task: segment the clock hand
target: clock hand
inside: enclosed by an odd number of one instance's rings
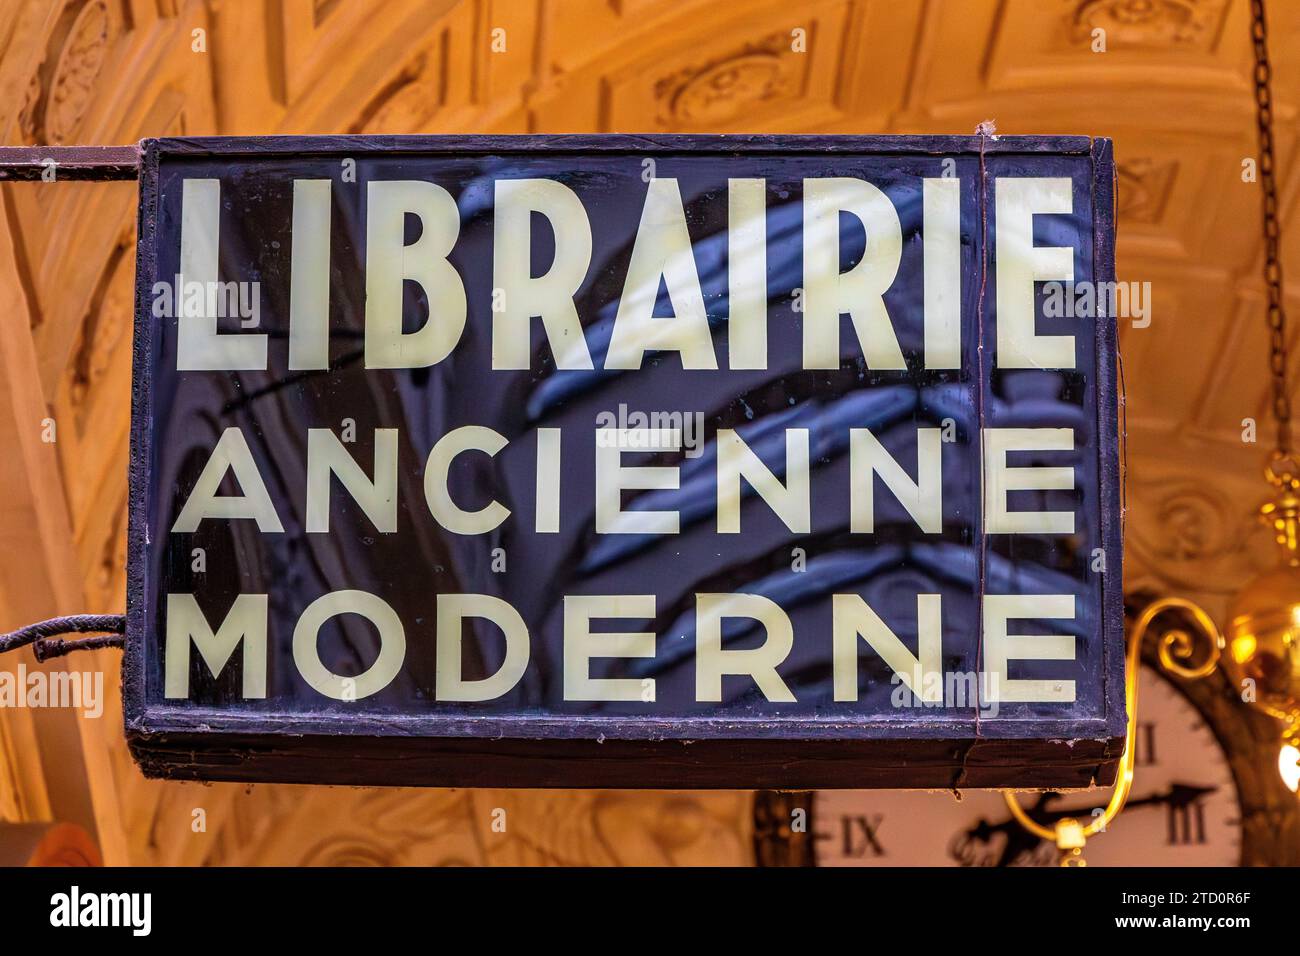
[[[1168,790],[1162,793],[1154,793],[1136,800],[1131,799],[1125,804],[1129,807],[1147,805],[1170,805],[1176,807],[1184,807],[1192,804],[1206,795],[1214,792],[1219,789],[1218,785],[1205,787],[1175,782],[1170,785]]]
[[[1205,787],[1177,782],[1173,782],[1164,793],[1153,793],[1141,798],[1127,800],[1126,806],[1156,805],[1169,804],[1176,806],[1183,806],[1219,789],[1217,785]],[[1088,806],[1052,809],[1046,809],[1045,804],[1051,801],[1041,801],[1040,805],[1029,811],[1031,816],[1044,826],[1052,824],[1064,818],[1090,814],[1097,808]],[[1053,793],[1045,795],[1059,800],[1062,795]],[[1008,822],[1015,823],[1009,817]]]
[[[1009,817],[995,823],[983,818],[963,833],[966,838],[987,845],[995,834],[1002,833],[1007,837],[995,866],[1008,866],[1023,853],[1031,851],[1041,842],[1040,838],[1023,829],[1014,819]],[[1127,807],[1162,805],[1185,807],[1220,788],[1216,785],[1207,787],[1173,781],[1166,791],[1154,793],[1138,799],[1129,799]],[[1063,818],[1092,813],[1092,807],[1049,809],[1049,804],[1062,798],[1059,793],[1049,792],[1040,794],[1034,806],[1027,811],[1032,818],[1045,826],[1053,824]]]
[[[967,840],[973,840],[987,845],[995,834],[1000,833],[1005,835],[1003,847],[994,866],[999,867],[1006,867],[1023,854],[1030,852],[1039,844],[1040,839],[1023,828],[1013,819],[1009,817],[999,823],[993,823],[982,818],[964,834]],[[1029,812],[1036,819],[1046,811],[1047,804],[1055,799],[1059,799],[1059,794],[1048,792],[1039,794],[1033,807]],[[963,842],[960,833],[949,853],[956,858],[955,846]]]

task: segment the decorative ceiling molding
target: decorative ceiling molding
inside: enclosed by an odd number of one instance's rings
[[[1259,252],[1257,203],[1242,201],[1236,171],[1254,149],[1244,0],[825,0],[799,5],[763,0],[744,7],[693,0],[393,0],[379,17],[357,0],[158,0],[0,0],[0,126],[10,143],[129,142],[146,135],[321,131],[562,132],[591,130],[897,132],[966,132],[991,117],[1003,131],[1113,134],[1120,170],[1120,277],[1154,283],[1153,325],[1122,330],[1130,418],[1129,582],[1171,590],[1225,592],[1250,575],[1257,557],[1250,520],[1262,450],[1239,441],[1240,419],[1264,414],[1262,314],[1252,293]],[[747,794],[590,794],[198,787],[142,780],[127,754],[113,717],[86,731],[109,765],[107,784],[120,799],[129,848],[110,852],[110,862],[209,863],[714,862],[749,858]],[[18,265],[4,292],[42,320],[29,342],[39,364],[42,400],[60,422],[62,479],[83,593],[115,610],[124,591],[123,524],[134,203],[130,187],[20,187],[0,185]],[[1297,211],[1295,75],[1280,73],[1277,89],[1283,197],[1289,236],[1300,236]],[[1274,60],[1300,64],[1300,31],[1278,29]],[[1300,292],[1300,242],[1287,243],[1287,272]],[[1095,28],[1107,30],[1108,53],[1092,54],[1088,44]],[[512,821],[503,835],[490,828],[497,807]],[[195,29],[207,30],[207,53],[191,49]]]
[[[1176,51],[1210,55],[1216,52],[1221,41],[1230,4],[1228,0],[1072,0],[1073,9],[1065,15],[1069,46],[1090,42],[1094,29],[1106,30],[1110,48],[1143,51]]]

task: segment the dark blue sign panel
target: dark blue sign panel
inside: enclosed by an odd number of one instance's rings
[[[1125,733],[1115,366],[1112,166],[1109,141],[1072,137],[603,137],[150,140],[142,170],[133,432],[127,733],[145,772],[175,777],[430,785],[835,787],[1083,786],[1112,778]]]

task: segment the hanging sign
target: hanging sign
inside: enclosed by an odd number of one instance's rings
[[[1113,168],[1109,141],[1076,137],[561,137],[206,138],[146,141],[142,163],[131,468],[129,629],[124,674],[128,741],[146,774],[181,778],[455,786],[634,787],[1068,787],[1112,780],[1125,733],[1113,256]]]

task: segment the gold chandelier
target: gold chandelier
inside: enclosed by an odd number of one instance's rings
[[[1283,741],[1294,746],[1300,729],[1300,495],[1300,466],[1293,454],[1288,376],[1288,358],[1275,169],[1271,78],[1263,0],[1252,0],[1252,37],[1255,60],[1254,76],[1259,147],[1259,175],[1263,205],[1264,277],[1268,297],[1269,361],[1273,412],[1276,424],[1276,446],[1264,475],[1274,490],[1273,497],[1260,508],[1260,518],[1270,526],[1281,552],[1279,567],[1252,580],[1237,595],[1229,607],[1226,640],[1221,656],[1222,666],[1247,701],[1284,722]]]
[[[1281,552],[1278,566],[1246,583],[1229,605],[1227,634],[1221,634],[1210,616],[1194,602],[1173,596],[1147,604],[1135,622],[1128,641],[1126,685],[1128,729],[1124,756],[1109,804],[1088,823],[1068,817],[1049,828],[1028,816],[1011,790],[1003,793],[1010,811],[1023,828],[1043,839],[1056,842],[1063,866],[1086,866],[1082,853],[1087,839],[1104,830],[1123,808],[1133,782],[1138,680],[1142,642],[1158,618],[1173,611],[1194,623],[1209,651],[1199,649],[1192,634],[1181,628],[1164,630],[1157,648],[1160,666],[1187,679],[1204,678],[1220,667],[1239,691],[1244,702],[1283,722],[1278,768],[1289,789],[1296,790],[1300,779],[1300,464],[1292,446],[1286,331],[1275,166],[1270,64],[1267,49],[1267,25],[1263,0],[1251,0],[1251,18],[1264,247],[1263,275],[1267,292],[1271,402],[1276,428],[1275,446],[1264,472],[1273,494],[1259,509],[1259,518],[1270,527]]]

